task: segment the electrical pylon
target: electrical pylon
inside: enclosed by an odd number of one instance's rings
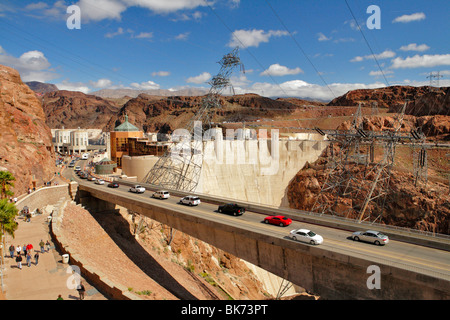
[[[227,54],[218,62],[221,66],[219,73],[208,82],[211,86],[209,93],[203,99],[199,110],[184,129],[175,130],[172,136],[174,142],[171,148],[158,160],[145,177],[143,182],[174,190],[181,190],[191,192],[195,190],[198,184],[201,173],[203,158],[203,137],[205,132],[211,128],[211,111],[212,109],[221,107],[219,99],[221,94],[226,87],[231,86],[230,79],[229,79],[233,69],[239,66],[243,67],[238,54],[238,48],[235,48],[233,51]]]
[[[361,115],[359,106],[349,131],[337,133],[327,133],[333,143],[340,146],[339,154],[331,159],[328,175],[317,198],[312,210],[324,214],[347,217],[352,216],[360,222],[365,221],[376,222],[382,215],[384,210],[386,197],[389,191],[389,185],[392,168],[394,164],[396,146],[401,139],[411,140],[411,136],[399,134],[403,121],[406,106],[406,102],[400,112],[396,115],[392,131],[381,132],[365,131],[361,126]],[[384,151],[383,156],[375,162],[374,148],[376,144],[382,144]],[[361,151],[361,145],[368,145],[368,156],[364,156]],[[365,164],[364,168],[360,167]],[[333,199],[332,203],[329,199]]]

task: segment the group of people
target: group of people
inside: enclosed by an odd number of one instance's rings
[[[16,248],[13,244],[9,247],[10,257],[15,260],[19,269],[22,270],[22,260],[23,262],[22,253],[23,250],[23,256],[26,258],[27,266],[30,267],[32,258],[33,256],[35,260],[35,265],[39,264],[38,263],[39,257],[39,251],[35,251],[32,244],[25,244],[23,247],[19,245]],[[50,249],[50,243],[48,240],[45,244],[42,239],[39,244],[40,248],[40,253],[48,252]]]

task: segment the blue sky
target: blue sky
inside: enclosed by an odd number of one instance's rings
[[[373,88],[391,85],[429,85],[430,79],[426,76],[440,72],[440,86],[449,86],[450,68],[450,7],[447,0],[412,0],[408,1],[342,0],[150,0],[7,1],[0,3],[0,64],[16,67],[24,81],[38,81],[56,84],[60,89],[77,90],[89,93],[106,88],[161,89],[177,89],[191,87],[209,88],[207,81],[219,71],[221,57],[238,46],[245,73],[237,69],[233,74],[232,83],[236,93],[256,93],[270,97],[288,96],[312,99],[330,100],[350,90],[361,88]],[[71,4],[80,9],[80,29],[68,29],[67,20],[76,16],[66,11]],[[371,20],[375,11],[367,11],[372,4],[379,8],[379,20]],[[379,28],[369,30],[368,20],[379,23]]]

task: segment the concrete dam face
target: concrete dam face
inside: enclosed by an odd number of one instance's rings
[[[307,162],[314,162],[324,150],[328,143],[321,134],[307,133],[300,133],[292,134],[288,137],[279,137],[278,130],[272,130],[269,138],[266,130],[261,130],[257,135],[255,130],[244,129],[232,130],[224,137],[220,129],[211,129],[208,137],[204,138],[202,143],[203,159],[199,156],[194,156],[196,162],[203,161],[200,178],[195,192],[218,196],[225,199],[245,201],[273,206],[289,206],[285,194],[289,183]],[[122,170],[125,175],[136,177],[136,181],[142,181],[159,158],[155,156],[141,156],[135,157],[123,156],[122,161]]]
[[[298,134],[289,138],[279,138],[278,132],[272,132],[271,138],[264,137],[245,139],[223,139],[221,134],[213,141],[204,142],[204,157],[201,176],[196,192],[214,195],[226,198],[275,206],[288,206],[287,200],[285,196],[286,190],[290,181],[307,162],[314,162],[326,147],[327,143],[320,134]]]

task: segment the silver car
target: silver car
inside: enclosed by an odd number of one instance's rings
[[[359,241],[369,242],[373,243],[377,245],[386,245],[389,241],[389,240],[388,236],[380,232],[371,230],[366,230],[368,231],[359,231],[355,232],[351,235],[352,240]]]

